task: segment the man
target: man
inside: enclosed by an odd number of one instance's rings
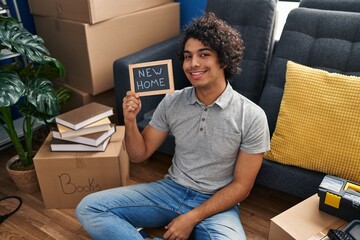
[[[228,80],[239,73],[244,49],[240,34],[225,22],[219,19],[212,13],[208,13],[194,21],[186,28],[181,46],[180,57],[183,63],[183,69],[192,86],[167,95],[158,106],[148,126],[140,133],[135,119],[141,108],[141,98],[136,94],[128,91],[123,100],[126,145],[129,156],[135,162],[140,162],[149,158],[163,142],[170,131],[175,137],[176,147],[171,166],[164,179],[156,182],[124,187],[102,191],[86,196],[77,208],[77,215],[84,228],[96,239],[143,239],[135,227],[144,227],[165,226],[164,239],[175,240],[192,238],[197,239],[246,239],[238,214],[238,204],[249,195],[262,162],[263,153],[269,149],[269,133],[265,114],[258,106],[232,89]]]

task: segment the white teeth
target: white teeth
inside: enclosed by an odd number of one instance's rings
[[[204,73],[205,72],[195,72],[190,74],[194,75],[200,75]]]

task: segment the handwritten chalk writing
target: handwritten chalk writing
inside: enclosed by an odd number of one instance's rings
[[[168,79],[167,69],[167,65],[165,64],[155,66],[151,67],[142,67],[134,68],[135,92],[139,92],[152,91],[157,90],[168,89],[169,87],[169,81],[165,80]]]
[[[138,90],[142,90],[157,87],[163,87],[165,86],[164,79],[165,78],[162,78],[158,79],[141,81],[137,81],[136,83],[136,87]]]
[[[87,183],[86,185],[82,185],[74,183],[71,178],[70,174],[66,173],[63,173],[59,175],[58,176],[62,190],[64,194],[71,194],[85,192],[94,192],[102,190],[101,186],[99,184],[95,184],[95,179],[93,178],[89,178],[87,179]]]
[[[162,68],[159,68],[159,69],[157,72],[155,68],[145,68],[147,69],[143,69],[138,71],[139,77],[139,78],[144,77],[150,77],[154,76],[152,74],[152,72],[156,74],[154,75],[161,75],[162,71]]]
[[[144,63],[132,64],[129,65],[130,80],[130,84],[131,90],[137,93],[141,96],[146,96],[150,95],[170,93],[174,91],[173,74],[172,69],[172,65],[171,60],[164,60],[158,61]]]

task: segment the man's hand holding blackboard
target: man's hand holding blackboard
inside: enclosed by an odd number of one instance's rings
[[[130,122],[136,121],[136,117],[139,112],[140,112],[141,108],[141,102],[140,97],[138,94],[131,91],[128,91],[123,99],[123,103],[122,103],[124,118],[124,122]]]

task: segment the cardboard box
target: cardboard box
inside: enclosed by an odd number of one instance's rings
[[[332,228],[335,229],[339,228],[345,225],[345,221],[333,216],[319,210],[319,198],[316,194],[311,197],[303,201],[291,208],[271,219],[269,235],[269,240],[317,240],[323,239],[327,234],[328,230]]]
[[[171,2],[171,0],[28,0],[31,14],[53,17],[93,24],[119,16],[125,15],[150,8]]]
[[[44,204],[46,208],[75,208],[82,198],[91,193],[102,190],[121,186],[127,184],[129,176],[129,159],[125,147],[124,138],[125,130],[123,126],[117,126],[116,131],[112,136],[109,144],[105,152],[51,152],[50,147],[50,142],[53,136],[51,132],[34,158],[34,163],[39,182]]]
[[[117,59],[135,52],[167,39],[178,35],[180,31],[179,3],[170,3],[128,15],[115,18],[92,25],[68,20],[62,20],[51,17],[34,16],[35,23],[38,35],[42,37],[52,56],[56,58],[62,62],[67,72],[66,83],[82,91],[95,95],[106,91],[114,87],[113,72],[113,62]]]

